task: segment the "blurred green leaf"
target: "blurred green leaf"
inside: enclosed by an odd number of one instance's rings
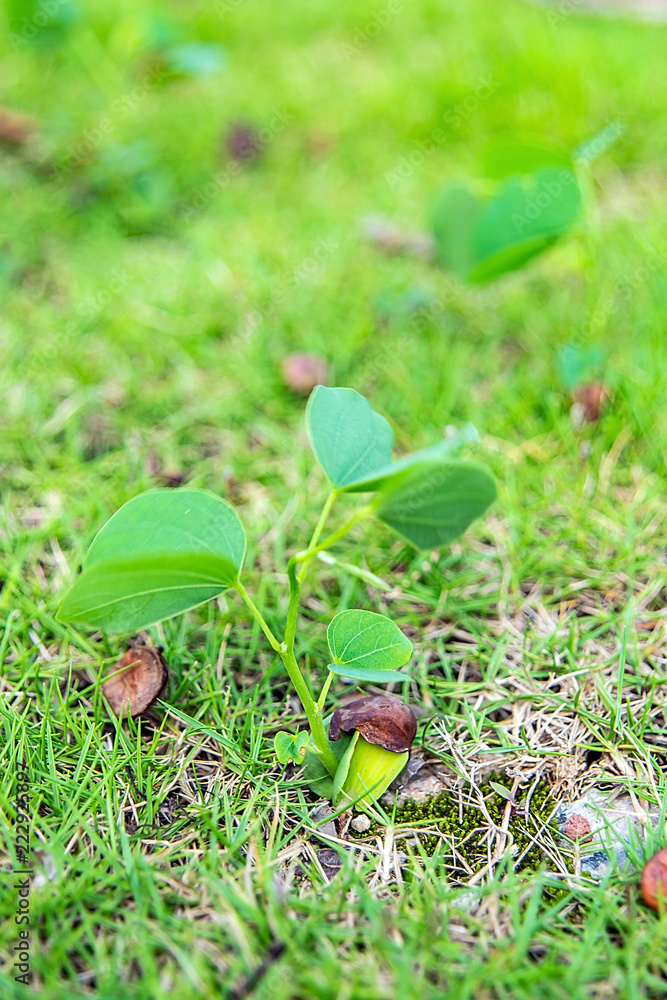
[[[495,196],[490,200],[480,218],[473,237],[473,253],[475,265],[469,275],[470,280],[477,282],[486,281],[521,266],[532,257],[546,249],[573,226],[580,214],[582,207],[581,193],[574,172],[563,168],[546,167],[524,177],[511,179],[505,182]]]
[[[432,230],[435,238],[438,255],[442,264],[464,280],[474,266],[472,238],[485,203],[465,184],[456,182],[442,189],[437,195],[432,214]]]
[[[558,354],[558,363],[559,373],[566,389],[570,391],[585,382],[590,380],[599,375],[604,359],[604,353],[598,345],[583,346],[574,344],[563,345]]]
[[[204,491],[192,489],[164,489],[141,494],[122,506],[96,536],[84,561],[82,573],[64,599],[59,612],[59,620],[84,622],[104,630],[122,632],[134,631],[183,612],[212,598],[237,582],[245,554],[245,533],[235,510],[225,501]]]
[[[510,790],[504,786],[494,781],[489,780],[489,784],[497,794],[508,801],[513,801],[513,797]]]
[[[7,7],[11,45],[14,50],[19,51],[26,45],[31,45],[55,48],[64,45],[68,40],[68,35],[71,29],[82,17],[81,7],[75,0],[53,0],[49,3],[39,0],[8,0]]]
[[[163,50],[163,56],[171,72],[186,76],[200,78],[211,76],[219,72],[225,67],[227,60],[227,54],[225,49],[217,43],[197,42],[189,42],[170,46]]]
[[[502,183],[493,195],[477,196],[468,188],[460,184],[449,185],[439,196],[435,207],[432,224],[440,259],[445,266],[470,282],[485,282],[524,265],[533,257],[547,249],[573,226],[581,214],[583,204],[581,191],[574,171],[562,166],[545,166],[531,173],[512,177]]]

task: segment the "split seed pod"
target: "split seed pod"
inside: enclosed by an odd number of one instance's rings
[[[417,723],[413,711],[400,699],[387,695],[363,697],[335,710],[331,719],[329,737],[334,742],[340,738],[341,731],[346,732],[357,730],[368,743],[377,744],[394,753],[409,751],[416,734]]]
[[[128,650],[118,664],[114,675],[103,683],[102,690],[114,713],[119,717],[128,714],[134,718],[146,711],[164,691],[168,681],[168,670],[166,662],[161,654],[161,650],[145,646],[138,646]]]
[[[642,872],[640,886],[643,897],[648,906],[657,911],[659,907],[659,899],[663,901],[663,906],[667,907],[667,848],[662,848],[648,860]]]
[[[334,781],[334,787],[338,786],[334,800],[336,806],[348,803],[362,808],[374,804],[403,769],[409,757],[409,751],[416,732],[416,719],[411,709],[399,699],[391,696],[369,696],[357,700],[335,711],[331,719],[329,738],[335,742],[340,738],[341,732],[356,731],[350,746],[351,756],[344,756]]]

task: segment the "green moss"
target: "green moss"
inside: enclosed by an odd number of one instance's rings
[[[486,820],[478,806],[472,803],[464,806],[461,815],[458,796],[448,793],[442,793],[421,803],[409,800],[395,812],[397,826],[416,826],[421,848],[431,856],[443,839],[427,830],[435,828],[441,833],[452,836],[457,850],[471,868],[475,871],[488,861],[486,844],[482,839],[482,834],[476,835],[472,832],[486,825]],[[532,842],[529,832],[534,839],[534,825],[526,820],[525,809],[529,790],[528,786],[516,792],[514,812],[510,819],[509,829],[517,849],[517,859],[526,852],[519,865],[518,869],[537,869],[543,860],[542,852]],[[488,780],[479,786],[489,814],[495,823],[501,825],[508,800],[494,789],[492,782],[510,790],[512,781],[501,775]],[[552,809],[548,785],[539,784],[535,789],[530,800],[530,816],[540,823],[545,823]]]

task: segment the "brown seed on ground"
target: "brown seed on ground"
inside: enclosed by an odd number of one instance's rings
[[[591,827],[587,818],[580,814],[574,813],[569,817],[564,826],[563,831],[564,835],[573,841],[590,841],[591,837]]]
[[[590,423],[598,420],[609,397],[608,391],[603,383],[598,382],[581,385],[574,392],[574,398],[575,404],[579,406],[582,419],[582,422]]]
[[[642,895],[647,905],[657,911],[659,907],[659,899],[663,900],[663,906],[667,907],[667,848],[662,848],[648,860],[642,872],[640,884]]]
[[[345,732],[356,729],[367,742],[379,745],[392,752],[401,753],[409,750],[416,734],[416,718],[411,708],[400,699],[387,695],[363,697],[335,710],[331,720],[329,736],[332,741],[337,741],[340,737],[341,730]]]
[[[240,122],[231,126],[226,136],[225,143],[228,155],[230,159],[248,163],[256,159],[262,151],[263,143],[257,130],[252,124],[245,122]]]
[[[0,106],[0,142],[9,146],[18,147],[26,145],[32,141],[35,137],[37,129],[33,119],[9,108]]]
[[[282,372],[284,380],[288,388],[297,394],[308,395],[318,384],[327,385],[329,380],[329,372],[326,360],[322,356],[303,353],[295,353],[286,357],[282,364]]]
[[[128,650],[117,666],[115,674],[103,683],[102,690],[114,713],[118,716],[130,714],[133,718],[146,711],[163,692],[168,680],[168,670],[167,665],[160,651],[146,646],[139,646]]]

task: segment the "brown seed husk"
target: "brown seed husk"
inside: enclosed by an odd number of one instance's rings
[[[642,872],[640,886],[643,897],[648,906],[657,911],[659,907],[659,897],[663,900],[663,905],[667,907],[667,848],[663,848],[649,859]]]
[[[412,709],[400,699],[387,695],[363,697],[335,710],[331,719],[329,738],[333,741],[338,741],[341,731],[358,730],[367,742],[379,745],[392,752],[401,753],[409,750],[416,734],[416,719]]]
[[[163,692],[168,681],[168,668],[160,650],[145,646],[140,646],[129,649],[115,668],[114,675],[103,683],[102,691],[116,716],[128,715],[135,717],[146,711]]]

